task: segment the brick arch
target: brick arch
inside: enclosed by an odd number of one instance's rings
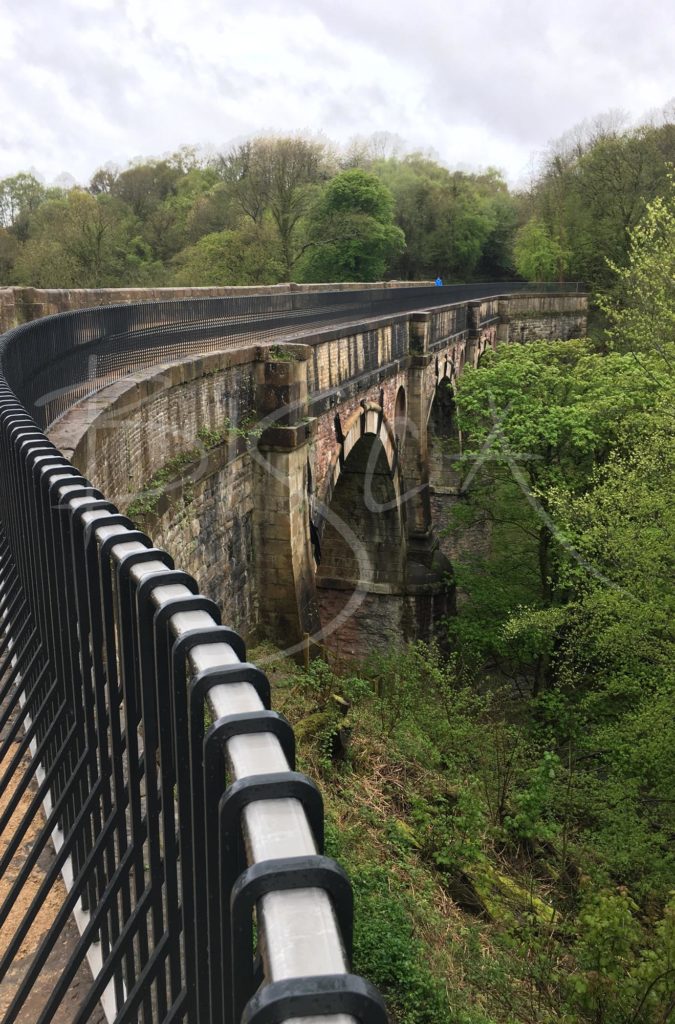
[[[449,380],[453,385],[453,390],[463,362],[462,354],[465,346],[460,342],[455,345],[451,346],[437,357],[435,367],[435,378],[428,392],[428,403],[426,409],[426,422],[428,426],[436,398],[438,386],[445,380]]]
[[[455,406],[456,402],[456,383],[457,379],[455,375],[447,374],[439,377],[430,398],[427,415],[427,429],[431,429],[431,423],[432,413],[439,402],[439,395],[441,392],[441,386],[445,380],[450,383],[450,387],[443,389],[444,395],[443,400],[443,404],[448,403],[452,406],[452,412],[453,418],[456,414]]]
[[[379,404],[363,401],[340,429],[341,437],[337,442],[327,470],[325,478],[318,490],[318,508],[329,508],[339,480],[348,457],[364,436],[375,436],[381,445],[391,478],[396,511],[403,531],[402,484],[396,437],[393,426]],[[325,520],[319,511],[317,527],[321,536],[324,532]]]
[[[350,620],[365,601],[371,615],[382,600],[383,628],[391,633],[391,623],[387,624],[393,606],[385,604],[387,600],[397,602],[406,589],[407,539],[401,501],[400,475],[391,425],[385,422],[380,406],[367,405],[348,421],[331,479],[330,504],[318,504],[316,510],[321,518],[320,560],[316,567],[317,606],[323,635],[336,634],[338,646],[349,642],[349,636],[356,627]]]

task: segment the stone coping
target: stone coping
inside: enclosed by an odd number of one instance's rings
[[[47,429],[49,438],[64,455],[71,460],[80,443],[101,417],[139,407],[154,395],[236,366],[264,361],[270,349],[275,343],[201,354],[152,366],[132,372],[73,405]],[[301,345],[287,345],[297,360],[309,359],[309,348]]]

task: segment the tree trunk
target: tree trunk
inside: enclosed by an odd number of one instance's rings
[[[552,536],[550,529],[546,525],[542,525],[539,530],[538,547],[538,556],[540,580],[540,588],[542,603],[545,608],[549,608],[552,603],[552,591],[550,557],[550,551]],[[533,687],[533,696],[536,697],[548,684],[550,661],[550,655],[548,651],[540,653],[537,659]]]

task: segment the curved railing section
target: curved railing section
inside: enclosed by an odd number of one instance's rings
[[[197,352],[292,337],[335,323],[376,318],[505,292],[504,285],[433,288],[178,301],[101,308],[58,315],[17,328],[0,339],[0,873],[6,884],[0,914],[0,980],[23,966],[3,1024],[27,1021],[27,1003],[74,914],[80,932],[40,1010],[40,1024],[54,1020],[88,959],[91,970],[72,1019],[77,1024],[94,1019],[100,1001],[110,1022],[252,1024],[301,1019],[307,1024],[384,1024],[387,1018],[381,998],[367,982],[350,974],[352,903],[350,884],[338,864],[324,856],[322,798],[313,782],[295,770],[294,736],[286,719],[271,710],[269,680],[247,660],[243,640],[220,621],[219,608],[199,594],[197,585],[71,466],[41,431],[71,404],[133,369]],[[21,954],[40,909],[57,905],[27,961]],[[51,842],[56,852],[45,871],[37,867]],[[10,870],[20,848],[28,850],[19,870]]]
[[[320,328],[358,322],[490,296],[521,291],[577,291],[578,285],[500,283],[443,286],[439,287],[373,288],[360,291],[287,293],[234,297],[187,299],[108,306],[57,314],[23,325],[8,333],[3,356],[3,371],[16,396],[38,425],[44,428],[74,404],[114,380],[137,369],[203,352],[279,340],[294,340]]]

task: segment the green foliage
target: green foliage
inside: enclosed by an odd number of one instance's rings
[[[630,240],[626,266],[618,266],[610,260],[608,265],[616,276],[612,293],[598,296],[598,303],[609,321],[609,339],[619,351],[644,352],[658,355],[664,363],[663,367],[672,373],[675,348],[675,178],[671,172],[668,178],[665,195],[656,197],[647,207],[642,218],[629,233]]]
[[[548,841],[553,839],[556,833],[552,825],[552,812],[557,791],[555,784],[560,765],[560,760],[555,752],[545,751],[540,761],[531,768],[526,785],[513,796],[511,811],[504,817],[504,829],[519,842]]]
[[[578,126],[551,146],[545,156],[529,195],[523,198],[524,220],[534,218],[545,226],[548,238],[566,255],[565,272],[573,278],[584,280],[592,288],[604,288],[611,282],[612,274],[607,265],[607,258],[620,266],[624,263],[628,249],[630,232],[640,219],[648,202],[668,192],[667,177],[668,165],[675,161],[675,127],[670,119],[660,126],[648,125],[626,130],[615,117],[609,116]]]
[[[249,441],[261,435],[262,428],[258,426],[256,418],[254,414],[244,417],[237,426],[228,416],[224,418],[219,426],[211,428],[204,425],[197,432],[198,439],[207,450],[214,448],[230,440],[240,438]]]
[[[420,941],[415,935],[405,903],[405,895],[401,886],[392,887],[390,875],[384,867],[370,867],[352,872],[355,900],[354,969],[366,976],[387,994],[390,1006],[398,1024],[450,1024],[462,1019],[451,1013],[443,980],[433,974],[425,962]]]
[[[31,174],[19,174],[0,180],[0,226],[12,239],[0,244],[0,271],[8,282],[56,286],[273,283],[283,280],[370,280],[389,275],[406,279],[503,280],[517,272],[530,279],[584,279],[592,287],[608,287],[614,275],[606,260],[624,267],[632,233],[650,202],[668,195],[667,167],[675,161],[675,127],[670,123],[625,131],[615,119],[607,118],[574,131],[551,147],[527,193],[512,193],[494,167],[477,174],[452,171],[422,153],[404,153],[401,141],[384,133],[353,143],[343,154],[321,140],[285,135],[258,136],[206,161],[194,147],[185,147],[165,159],[137,161],[122,170],[108,163],[94,174],[85,191],[97,203],[86,211],[88,222],[108,221],[98,244],[93,238],[99,228],[87,228],[90,238],[83,244],[72,224],[81,189],[47,188]],[[58,205],[42,216],[44,206]]]
[[[647,336],[652,321],[635,319],[636,344],[622,344],[618,334],[606,355],[585,340],[503,346],[460,377],[455,402],[465,458],[452,530],[486,527],[487,545],[455,564],[460,613],[449,622],[450,651],[416,645],[370,657],[347,678],[320,662],[284,689],[282,706],[297,723],[302,762],[322,773],[339,856],[353,875],[357,897],[356,966],[383,987],[395,1021],[457,1020],[533,1024],[666,1024],[675,1009],[675,903],[673,899],[675,812],[675,745],[672,571],[675,523],[669,495],[675,471],[672,379]],[[654,252],[668,264],[661,231],[666,201],[650,205],[635,259],[647,268]],[[336,761],[332,742],[345,722],[350,732],[346,755]],[[656,282],[664,325],[672,312],[673,296]]]
[[[586,343],[567,342],[505,347],[487,358],[479,371],[464,373],[456,394],[471,474],[480,463],[462,505],[459,527],[486,516],[491,526],[491,554],[456,566],[457,579],[467,596],[460,615],[449,627],[462,662],[480,678],[489,663],[492,672],[513,679],[521,691],[538,693],[536,711],[545,751],[566,748],[567,764],[550,783],[551,797],[546,799],[547,775],[534,773],[508,799],[509,811],[492,815],[508,840],[561,842],[600,858],[605,871],[640,895],[663,899],[673,873],[673,854],[667,839],[673,828],[673,694],[675,690],[671,578],[675,523],[665,484],[675,476],[672,428],[672,387],[658,356],[592,352]],[[556,794],[565,801],[565,820],[556,824],[546,809]]]
[[[341,172],[329,181],[312,211],[307,223],[308,250],[301,266],[301,276],[308,281],[363,281],[382,280],[392,260],[405,246],[405,239],[402,231],[393,224],[394,202],[392,193],[380,181],[376,175],[357,169]]]
[[[296,261],[303,250],[298,245],[303,219],[312,205],[318,185],[329,176],[329,159],[325,144],[298,136],[263,136],[239,146],[217,161],[217,168],[244,216],[259,225],[267,214],[276,228],[284,278],[291,281]]]
[[[254,415],[243,418],[238,425],[226,416],[218,426],[202,425],[197,432],[197,445],[178,453],[161,466],[138,494],[134,495],[127,507],[127,513],[131,518],[140,519],[156,514],[162,499],[166,497],[171,499],[174,494],[185,504],[191,503],[194,482],[198,479],[209,451],[228,442],[242,439],[249,445],[261,434]]]
[[[321,213],[325,215],[344,213],[359,213],[373,218],[382,223],[390,222],[394,214],[394,197],[390,190],[384,186],[376,175],[359,169],[352,169],[338,174],[332,178],[325,188],[319,205]]]
[[[675,997],[675,904],[666,891],[673,864],[658,865],[663,856],[656,803],[640,818],[639,799],[645,795],[644,780],[631,775],[630,749],[640,733],[659,744],[666,708],[662,705],[627,734],[616,731],[616,756],[623,763],[624,780],[613,774],[612,760],[597,750],[598,736],[590,707],[575,732],[577,695],[556,687],[532,704],[502,690],[484,694],[462,684],[456,660],[418,643],[391,654],[372,656],[345,675],[317,660],[306,673],[289,666],[274,699],[295,724],[302,768],[322,774],[328,816],[327,849],[347,867],[355,889],[355,968],[383,989],[394,1024],[457,1020],[485,1024],[530,1021],[534,1024],[663,1024]],[[331,752],[334,735],[346,721],[351,736],[346,759],[336,761]],[[655,770],[645,747],[634,752],[647,774]],[[641,885],[631,887],[637,867]]]
[[[450,633],[464,663],[478,669],[487,658],[499,658],[499,667],[520,682],[527,674],[527,666],[536,666],[533,687],[535,693],[550,682],[553,657],[569,616],[561,610],[570,581],[567,565],[586,565],[573,539],[569,522],[556,514],[561,502],[586,492],[597,468],[605,464],[611,451],[626,450],[651,420],[653,407],[660,403],[660,383],[629,355],[598,355],[585,340],[505,346],[486,354],[478,370],[465,369],[457,388],[458,413],[464,436],[462,498],[447,528],[453,535],[479,523],[492,537],[490,557],[460,557],[455,564],[456,581],[468,601],[467,614],[450,623]]]
[[[565,980],[563,999],[572,1018],[606,1021],[610,1024],[630,1024],[637,1020],[655,1024],[669,1019],[675,1005],[675,932],[673,926],[674,907],[672,898],[664,908],[663,916],[646,932],[640,921],[640,909],[625,888],[619,886],[616,890],[590,889],[584,893],[578,919],[577,932],[572,951],[576,967],[574,972]]]
[[[174,193],[181,174],[180,168],[165,160],[136,164],[121,172],[110,184],[110,194],[125,203],[137,218],[144,221],[153,210]]]
[[[569,263],[569,252],[565,250],[558,240],[554,238],[544,222],[536,217],[532,217],[516,234],[514,246],[514,259],[517,272],[526,280],[535,281],[564,280]]]
[[[481,715],[485,708],[485,700],[465,686],[456,661],[441,654],[439,650],[420,643],[408,645],[404,650],[391,653],[373,653],[362,669],[363,676],[371,682],[374,692],[372,707],[382,735],[395,738],[402,750],[418,754],[424,749],[430,765],[438,764],[440,760],[463,755],[471,737],[477,740],[477,725],[470,726],[472,719]]]
[[[151,254],[138,233],[139,225],[135,217],[119,201],[106,194],[95,197],[82,190],[72,189],[63,198],[49,199],[42,203],[31,218],[28,227],[28,238],[17,256],[14,273],[18,283],[44,287],[93,287],[114,286],[121,278],[128,284],[144,284],[146,272],[151,273]]]
[[[594,474],[587,492],[575,497],[562,488],[552,495],[552,508],[578,557],[561,563],[560,586],[570,597],[557,655],[556,683],[570,710],[582,724],[577,739],[581,764],[574,791],[593,811],[589,821],[594,843],[619,877],[638,890],[665,893],[675,865],[667,834],[675,827],[672,795],[675,791],[673,694],[675,690],[672,588],[667,584],[672,575],[672,553],[675,542],[675,519],[664,483],[675,477],[675,450],[666,395],[655,406],[647,424],[637,431],[628,450],[614,452]]]
[[[466,368],[458,384],[457,399],[462,426],[469,439],[467,461],[474,464],[481,456],[508,465],[514,476],[525,479],[528,489],[539,497],[553,484],[565,481],[570,488],[581,487],[596,464],[619,441],[627,418],[646,413],[658,393],[658,383],[647,377],[628,355],[597,356],[584,339],[562,342],[534,342],[530,344],[501,346],[496,352],[487,351],[479,369]]]
[[[184,470],[199,461],[204,451],[199,448],[193,448],[178,454],[169,460],[157,471],[143,488],[128,504],[126,511],[130,518],[137,520],[156,514],[161,499],[167,494],[167,485],[176,480],[181,478]]]
[[[271,345],[268,351],[269,356],[271,360],[279,362],[294,362],[297,358],[293,351],[287,347],[280,345]]]
[[[470,781],[457,792],[449,793],[441,788],[425,797],[415,795],[411,801],[411,821],[414,830],[415,844],[421,855],[427,857],[434,866],[454,877],[472,869],[484,859],[483,848],[486,829],[486,812],[480,797],[477,781]]]
[[[0,227],[0,281],[9,281],[18,254],[19,244],[14,234]]]
[[[26,221],[30,214],[36,210],[47,197],[47,190],[32,174],[20,173],[0,180],[0,226],[6,228],[18,227],[21,221]]]
[[[270,224],[264,221],[261,225],[245,225],[237,230],[226,230],[204,235],[196,243],[177,254],[173,261],[174,271],[173,282],[178,285],[239,285],[276,283],[281,279],[283,272],[280,252]]]
[[[418,153],[400,159],[393,157],[372,166],[394,195],[396,206],[396,222],[405,235],[406,247],[393,268],[395,274],[404,278],[434,278],[440,273],[444,279],[469,280],[482,269],[487,273],[509,276],[511,271],[509,249],[514,226],[513,203],[509,201],[506,187],[496,171],[477,176],[450,171]]]

